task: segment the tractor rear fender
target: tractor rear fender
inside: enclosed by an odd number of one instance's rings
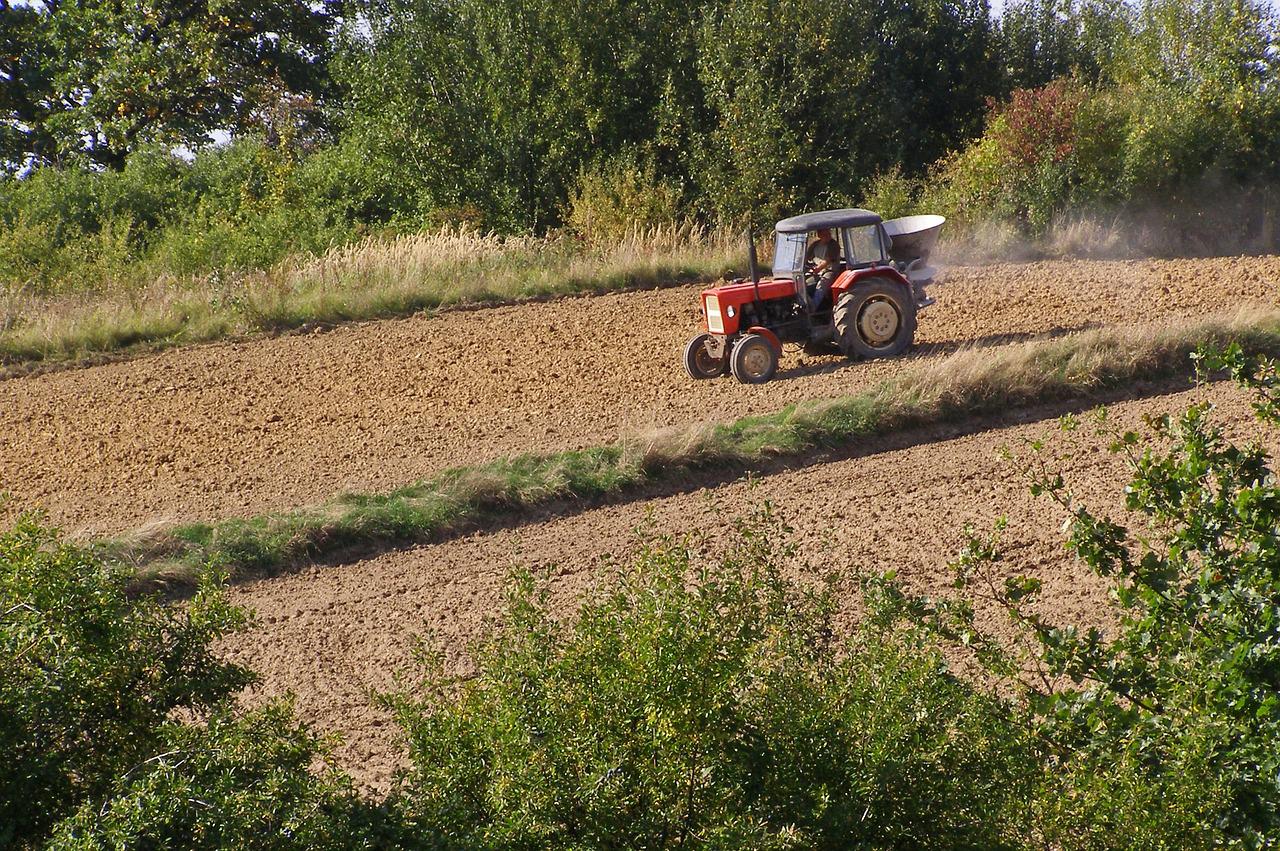
[[[891,265],[884,265],[852,270],[847,270],[838,276],[831,289],[831,303],[835,305],[843,294],[855,286],[863,279],[872,277],[890,280],[902,286],[907,296],[911,298],[913,290],[909,281]]]
[[[747,333],[752,333],[757,334],[765,338],[774,350],[775,354],[780,358],[782,354],[782,343],[776,334],[767,328],[762,326],[753,326],[747,329]]]

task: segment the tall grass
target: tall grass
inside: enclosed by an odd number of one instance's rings
[[[313,324],[401,316],[422,310],[465,304],[496,303],[559,294],[607,291],[715,278],[731,272],[744,254],[738,235],[693,225],[675,224],[630,230],[623,238],[598,247],[568,238],[504,238],[462,227],[391,238],[371,238],[310,258],[298,258],[257,273],[238,275],[218,273],[187,279],[162,279],[144,287],[60,297],[39,296],[15,290],[0,296],[0,363],[11,367],[71,359],[139,347],[163,347],[243,335],[278,332]]]
[[[113,557],[134,564],[143,580],[189,580],[210,562],[241,571],[269,572],[347,550],[423,540],[481,524],[494,517],[559,500],[611,498],[706,467],[741,468],[771,458],[805,457],[816,449],[846,447],[874,435],[1088,393],[1134,381],[1190,371],[1188,356],[1200,346],[1221,346],[1233,340],[1254,351],[1280,352],[1280,311],[1255,311],[1191,322],[1125,329],[1105,328],[1016,345],[965,350],[905,372],[859,394],[794,404],[774,413],[744,418],[732,423],[668,429],[602,446],[543,455],[523,455],[476,466],[456,468],[390,493],[343,495],[323,504],[244,519],[178,526],[101,544]]]

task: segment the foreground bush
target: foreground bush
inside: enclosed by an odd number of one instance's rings
[[[1000,705],[947,676],[942,658],[913,634],[858,630],[848,641],[834,637],[832,589],[805,589],[779,577],[787,530],[771,523],[743,528],[740,546],[721,561],[696,560],[685,542],[649,541],[608,590],[587,604],[572,626],[555,621],[528,578],[515,587],[508,610],[509,622],[480,648],[475,677],[459,683],[431,676],[421,688],[392,700],[409,736],[412,768],[397,802],[416,836],[441,848],[793,848],[900,847],[997,848],[1006,846],[1011,825],[1005,805],[1020,790],[1016,733]]]
[[[148,599],[131,599],[126,591],[130,573],[106,566],[28,518],[0,536],[0,674],[0,845],[39,838],[62,816],[102,792],[111,781],[159,751],[161,726],[172,711],[206,709],[243,687],[251,678],[247,671],[217,659],[210,643],[242,624],[243,614],[228,605],[210,577],[188,606],[170,608]]]
[[[354,797],[349,779],[326,764],[322,772],[312,772],[312,765],[324,757],[322,742],[293,719],[288,706],[275,706],[239,717],[220,711],[206,725],[167,724],[160,733],[160,752],[116,780],[104,801],[90,800],[58,827],[48,849],[110,849],[163,848],[206,849],[348,849],[372,846],[378,833],[370,809]]]
[[[30,516],[0,535],[0,751],[0,847],[40,847],[69,848],[350,848],[383,835],[369,808],[357,802],[345,778],[331,769],[311,770],[328,758],[323,743],[293,720],[286,705],[241,715],[228,708],[228,699],[254,678],[248,671],[219,659],[212,643],[243,625],[246,613],[228,604],[213,571],[186,605],[169,605],[129,594],[130,572],[105,565],[91,553],[69,544]]]
[[[958,585],[1003,607],[1024,630],[1024,641],[1011,649],[978,629],[968,603],[919,604],[914,614],[977,652],[988,671],[1022,693],[1039,741],[1047,748],[1046,787],[1036,806],[1047,838],[1058,847],[1117,848],[1274,847],[1280,832],[1280,489],[1262,442],[1237,445],[1212,421],[1208,405],[1197,405],[1177,418],[1152,419],[1150,438],[1131,431],[1113,433],[1112,451],[1123,454],[1134,477],[1125,490],[1127,509],[1146,523],[1134,529],[1097,514],[1074,499],[1067,483],[1035,457],[1028,465],[1036,491],[1056,499],[1070,515],[1069,548],[1108,584],[1119,609],[1114,635],[1058,622],[1032,607],[1040,582],[1029,578],[1005,578],[995,541],[973,541],[958,566]],[[1255,393],[1255,409],[1264,425],[1280,426],[1280,375],[1273,360],[1247,357],[1234,346],[1223,356],[1206,356],[1204,364],[1225,368]]]

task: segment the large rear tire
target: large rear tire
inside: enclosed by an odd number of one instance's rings
[[[723,344],[721,346],[721,353],[719,357],[713,356],[706,345],[711,341],[711,335],[703,333],[696,336],[689,341],[684,348],[683,361],[687,374],[694,379],[701,380],[715,378],[726,374],[729,370],[729,364]]]
[[[747,384],[761,384],[770,380],[776,372],[778,365],[778,353],[768,339],[758,334],[746,334],[735,345],[729,359],[733,375],[739,382]]]
[[[893,281],[883,278],[872,278],[859,283],[840,297],[833,316],[836,334],[841,350],[849,357],[875,358],[890,357],[901,354],[912,346],[917,325],[917,311],[915,302],[907,288]]]

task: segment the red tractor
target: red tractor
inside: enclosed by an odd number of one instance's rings
[[[731,373],[742,383],[765,383],[775,375],[784,343],[798,343],[810,351],[838,351],[853,359],[897,356],[913,344],[918,312],[934,302],[924,293],[937,271],[926,265],[945,218],[938,216],[913,216],[884,222],[878,214],[860,209],[840,209],[796,216],[777,222],[772,276],[761,279],[757,266],[754,241],[749,238],[750,279],[737,279],[700,293],[704,331],[689,341],[683,354],[686,371],[694,379],[708,379]]]

